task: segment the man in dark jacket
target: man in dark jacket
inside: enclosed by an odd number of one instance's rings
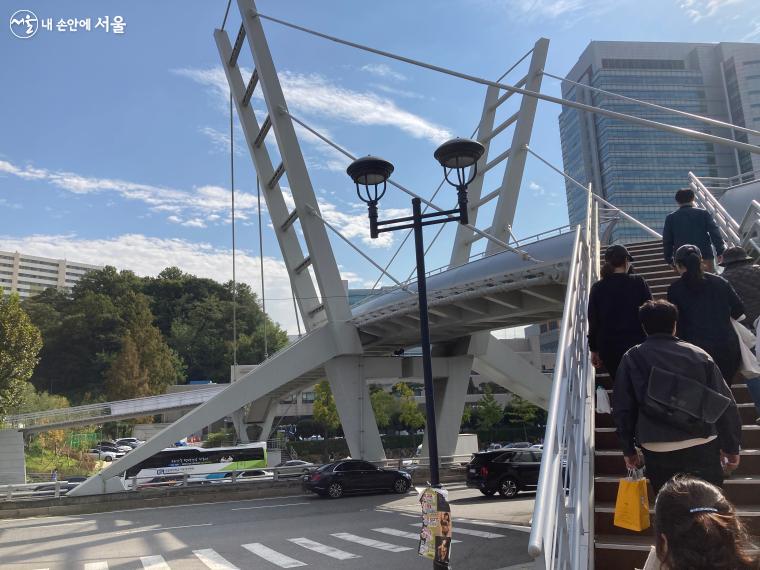
[[[639,313],[647,338],[644,342],[628,351],[621,362],[615,382],[613,396],[613,415],[625,458],[626,465],[629,469],[641,466],[641,459],[635,445],[642,447],[647,475],[656,493],[664,483],[677,473],[692,474],[717,485],[722,485],[724,471],[729,472],[738,467],[741,431],[741,422],[733,395],[711,357],[700,348],[674,337],[678,311],[673,304],[660,300],[644,303]],[[688,432],[665,420],[664,415],[647,412],[646,405],[652,367],[696,381],[728,398],[728,405],[715,424],[706,424],[700,437]]]
[[[731,284],[743,303],[746,317],[742,322],[747,328],[754,331],[754,324],[760,314],[760,266],[754,265],[752,260],[741,247],[731,247],[724,252],[723,260],[720,265],[725,268],[721,276]]]
[[[687,244],[697,245],[702,253],[703,265],[705,270],[715,274],[715,264],[712,246],[716,247],[715,252],[720,260],[725,248],[724,242],[715,222],[712,217],[707,211],[694,206],[695,193],[690,189],[682,189],[676,193],[675,198],[680,208],[666,216],[663,232],[663,248],[665,261],[672,266],[674,253],[680,246]]]

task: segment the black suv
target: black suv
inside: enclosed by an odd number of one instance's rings
[[[520,491],[533,490],[537,489],[541,460],[541,451],[533,449],[502,449],[496,451],[476,453],[467,468],[467,487],[476,488],[486,496],[491,496],[498,491],[503,498],[514,498]]]

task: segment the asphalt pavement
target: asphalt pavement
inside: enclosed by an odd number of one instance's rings
[[[324,499],[311,495],[181,506],[157,507],[99,514],[0,521],[0,570],[136,570],[270,570],[308,566],[315,569],[359,569],[363,570],[430,569],[433,562],[422,558],[416,552],[420,517],[416,491],[406,495],[371,495],[347,497],[336,500]],[[530,496],[513,501],[483,497],[476,491],[453,485],[450,493],[455,543],[452,547],[452,568],[456,570],[528,569],[526,522],[533,504]]]

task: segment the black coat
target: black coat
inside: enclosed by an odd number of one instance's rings
[[[664,259],[669,265],[673,265],[674,252],[682,245],[689,244],[697,246],[700,250],[704,259],[713,259],[714,255],[711,246],[715,247],[717,255],[722,255],[725,249],[724,241],[711,215],[705,210],[686,205],[666,216],[663,232],[663,243]]]
[[[646,282],[641,276],[634,274],[614,273],[593,284],[590,293],[588,311],[589,328],[588,339],[590,351],[605,352],[605,350],[627,349],[643,341],[645,336],[638,317],[638,308],[653,297]]]
[[[753,324],[760,314],[760,266],[751,264],[750,262],[737,262],[726,266],[724,271],[721,276],[727,280],[733,287],[743,303],[745,310],[746,318],[742,323],[752,330]]]
[[[615,380],[612,399],[613,417],[624,454],[632,456],[635,452],[634,443],[676,442],[691,439],[695,436],[680,431],[669,424],[639,413],[645,399],[652,365],[691,378],[724,395],[730,399],[730,404],[711,430],[711,435],[717,435],[722,452],[733,454],[739,454],[742,425],[733,395],[716,364],[705,351],[668,334],[656,334],[650,336],[640,345],[631,349],[622,360]],[[636,350],[648,365],[645,371],[631,354]]]

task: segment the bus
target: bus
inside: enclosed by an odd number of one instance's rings
[[[260,470],[267,467],[267,442],[253,443],[230,447],[205,448],[190,446],[165,449],[125,471],[124,476],[128,485],[144,486],[148,484],[182,480],[186,474],[190,482],[212,481],[230,477],[232,471]]]

